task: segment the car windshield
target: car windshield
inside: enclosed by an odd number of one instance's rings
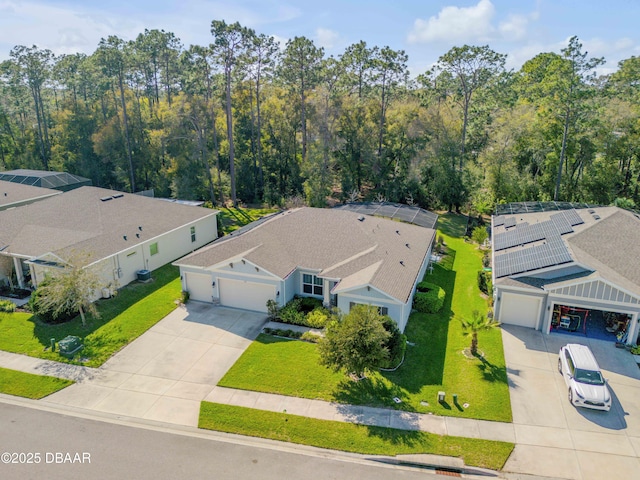
[[[574,378],[577,382],[594,385],[603,385],[604,383],[603,377],[599,371],[576,369],[575,372]]]

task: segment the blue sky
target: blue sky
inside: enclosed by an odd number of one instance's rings
[[[577,35],[590,56],[606,57],[607,62],[600,71],[605,74],[616,69],[618,61],[640,53],[640,32],[636,25],[640,17],[640,2],[633,0],[319,0],[312,1],[278,0],[106,0],[99,2],[91,0],[0,0],[0,60],[7,58],[13,45],[37,45],[57,53],[93,52],[101,37],[115,34],[127,40],[134,38],[146,28],[172,31],[186,45],[211,43],[210,26],[212,19],[223,19],[229,23],[237,21],[262,33],[272,35],[282,42],[297,36],[306,36],[325,49],[327,54],[340,55],[348,45],[363,40],[368,44],[405,50],[409,56],[409,65],[413,74],[422,73],[437,61],[438,57],[456,45],[488,45],[497,52],[508,54],[508,67],[516,69],[539,52],[559,51],[571,36]]]

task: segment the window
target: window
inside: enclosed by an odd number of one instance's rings
[[[573,376],[575,372],[575,369],[573,361],[568,351],[566,349],[565,352],[565,356],[566,358],[569,371],[569,373]]]
[[[152,256],[157,254],[158,252],[158,243],[156,242],[149,245],[150,252],[151,257]]]
[[[321,296],[323,295],[323,282],[322,278],[319,278],[314,275],[308,274],[303,274],[303,293]]]
[[[195,226],[191,226],[190,228],[191,242],[195,242],[196,240],[196,228]]]

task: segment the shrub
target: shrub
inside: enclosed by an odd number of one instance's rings
[[[386,369],[395,368],[400,364],[404,356],[406,348],[406,336],[401,333],[395,321],[388,316],[384,316],[382,320],[384,328],[391,334],[384,346],[389,350],[389,358],[380,363],[380,368]]]
[[[266,302],[267,312],[268,310],[268,316],[269,320],[277,320],[279,317],[280,308],[278,304],[275,300],[271,299]]]
[[[491,295],[492,291],[491,272],[482,271],[478,271],[477,282],[478,280],[478,286],[481,292],[486,293],[484,294]]]
[[[33,292],[27,305],[30,311],[46,323],[57,324],[67,322],[77,316],[78,312],[69,309],[56,315],[53,311],[53,307],[49,308],[44,307],[40,299],[40,289],[38,288]],[[47,279],[40,283],[40,286],[44,286],[50,281]]]
[[[307,314],[305,320],[306,325],[312,328],[324,328],[328,320],[329,316],[327,310],[322,307],[318,307],[312,311]]]
[[[322,336],[318,334],[310,331],[303,332],[300,338],[301,340],[313,343],[317,343],[321,337]]]
[[[189,291],[182,291],[181,294],[181,298],[180,300],[182,304],[186,304],[189,301],[190,295]]]
[[[305,313],[311,312],[316,309],[322,307],[322,301],[316,298],[312,297],[300,297],[299,300],[300,300],[299,309]]]
[[[485,252],[483,256],[482,263],[483,267],[487,268],[488,267],[490,266],[490,257],[488,252]]]
[[[2,312],[11,313],[15,311],[16,307],[16,306],[12,301],[8,300],[0,300],[0,312]]]
[[[473,241],[481,245],[483,245],[488,238],[488,234],[487,229],[483,226],[479,226],[475,228],[474,228],[472,233],[472,237]]]
[[[444,304],[446,293],[441,287],[427,282],[420,282],[416,293],[414,297],[414,308],[418,311],[424,313],[435,313],[441,310]]]
[[[295,325],[305,326],[313,328],[324,328],[330,316],[330,312],[322,306],[321,301],[315,298],[307,297],[296,297],[282,307],[273,319],[284,323]],[[309,310],[310,305],[314,307]]]

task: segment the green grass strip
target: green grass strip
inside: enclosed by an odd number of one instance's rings
[[[33,399],[40,399],[58,391],[74,383],[73,381],[55,377],[38,375],[2,368],[0,368],[0,392],[6,394]]]
[[[87,325],[83,326],[79,316],[72,320],[61,324],[47,324],[30,314],[21,312],[7,313],[0,313],[0,350],[56,361],[70,363],[78,363],[81,357],[87,360],[83,364],[92,367],[99,367],[115,353],[147,330],[177,307],[175,300],[180,297],[181,287],[177,268],[169,264],[153,272],[153,281],[149,283],[132,283],[121,289],[116,297],[96,302],[101,318],[87,318]],[[73,361],[50,349],[50,339],[60,340],[68,335],[81,337],[85,348]]]
[[[505,463],[514,447],[513,443],[448,436],[441,436],[425,432],[359,425],[342,422],[314,419],[285,413],[264,411],[242,407],[205,402],[201,402],[199,428],[257,437],[361,454],[392,456],[404,454],[432,454],[459,457],[463,459],[466,465],[499,470]]]

